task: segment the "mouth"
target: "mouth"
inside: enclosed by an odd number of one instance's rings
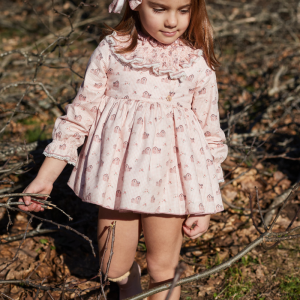
[[[176,31],[171,32],[161,31],[164,35],[168,36],[172,36],[176,34]]]

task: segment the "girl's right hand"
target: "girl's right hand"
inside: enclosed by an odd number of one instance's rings
[[[38,177],[37,177],[27,186],[23,192],[24,193],[48,194],[50,194],[53,188],[53,183],[38,179]],[[35,201],[31,199],[31,196],[24,196],[21,198],[19,198],[19,202],[23,202],[27,205],[19,205],[18,207],[23,210],[26,211],[33,211],[35,212],[44,211],[44,208],[39,204]],[[43,200],[47,200],[47,197],[40,197],[42,201]]]

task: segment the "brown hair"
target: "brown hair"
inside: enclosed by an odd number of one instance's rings
[[[180,37],[185,44],[195,49],[202,49],[207,63],[210,68],[214,69],[220,65],[220,64],[215,55],[214,51],[213,34],[213,30],[209,20],[206,8],[205,0],[191,0],[191,17],[189,26],[182,36]],[[121,21],[113,28],[104,23],[105,28],[103,30],[100,40],[114,31],[123,36],[130,35],[131,41],[128,47],[123,48],[115,52],[122,54],[134,50],[137,45],[137,41],[138,35],[137,30],[141,31],[141,25],[138,12],[131,9],[127,0],[124,14]]]

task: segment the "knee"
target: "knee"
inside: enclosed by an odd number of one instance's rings
[[[129,271],[130,267],[126,266],[117,266],[116,264],[112,263],[111,264],[108,271],[108,277],[113,279],[118,278],[122,276]],[[104,264],[105,266],[102,267],[102,274],[106,274],[107,270],[107,266],[108,265]]]
[[[159,282],[171,279],[175,276],[174,275],[175,269],[178,263],[179,262],[171,259],[161,258],[154,257],[147,255],[147,270],[151,280],[151,282]]]

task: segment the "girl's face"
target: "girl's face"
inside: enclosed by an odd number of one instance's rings
[[[150,35],[158,41],[164,44],[170,44],[172,43],[185,32],[189,25],[191,11],[190,13],[191,0],[143,0],[139,6],[134,9],[139,12],[142,28],[143,33]]]

